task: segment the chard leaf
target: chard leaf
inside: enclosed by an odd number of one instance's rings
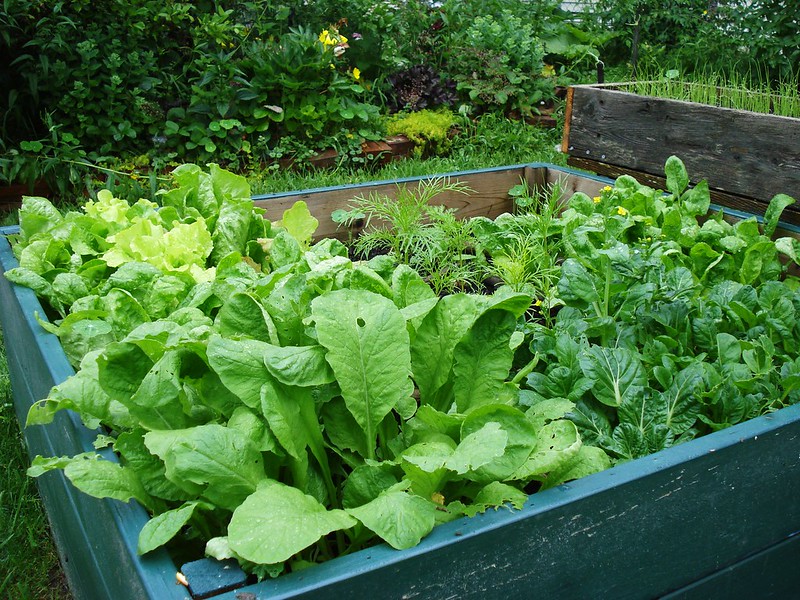
[[[581,358],[581,367],[586,377],[593,382],[592,393],[597,400],[609,406],[619,406],[630,398],[642,394],[643,390],[647,383],[646,371],[639,357],[634,351],[619,347],[615,348],[602,347],[594,345]]]
[[[264,347],[264,361],[267,369],[274,378],[285,385],[308,387],[318,386],[334,382],[335,378],[330,366],[326,361],[325,349],[321,346],[278,346],[269,344]]]
[[[177,535],[192,517],[199,502],[188,502],[178,508],[166,511],[150,519],[143,527],[139,535],[137,549],[138,554],[142,555],[164,545]]]
[[[489,423],[494,422],[507,434],[507,443],[503,454],[469,473],[469,479],[482,483],[487,483],[497,480],[501,481],[509,478],[520,469],[537,445],[537,433],[533,425],[525,416],[523,412],[513,407],[505,405],[488,405],[476,409],[467,415],[463,423],[461,432],[462,440],[482,429]]]
[[[279,343],[277,331],[270,315],[256,297],[249,293],[239,292],[229,297],[218,313],[215,323],[220,334],[229,337],[239,337],[244,336],[261,341],[275,344]]]
[[[166,476],[174,483],[187,490],[201,490],[203,497],[220,507],[233,510],[247,497],[255,491],[259,482],[265,479],[264,467],[261,453],[243,432],[220,425],[212,423],[181,430],[169,431],[150,431],[145,436],[145,446],[165,462]]]
[[[666,425],[676,437],[693,426],[701,409],[701,405],[698,396],[702,390],[702,386],[704,369],[699,362],[694,362],[676,374],[669,389],[660,395],[658,404],[661,414],[659,421]]]
[[[394,548],[400,550],[413,547],[434,528],[435,522],[436,505],[432,502],[395,486],[383,492],[374,500],[362,506],[346,511]]]
[[[770,202],[764,214],[764,227],[763,232],[765,236],[771,237],[775,231],[779,222],[780,217],[784,209],[796,202],[795,199],[785,194],[777,194]]]
[[[458,412],[465,413],[481,405],[497,403],[513,362],[514,353],[509,344],[510,339],[515,330],[517,321],[513,314],[499,310],[490,310],[478,319],[469,331],[455,347],[453,372],[454,378],[453,389]]]
[[[98,456],[77,456],[64,467],[64,474],[80,491],[97,498],[110,498],[124,502],[134,499],[138,500],[143,506],[152,508],[152,502],[133,470],[122,466],[117,463],[102,459]]]
[[[609,468],[612,466],[610,458],[605,451],[600,448],[594,446],[582,445],[579,450],[576,456],[549,473],[542,485],[542,489],[548,489],[569,481],[581,478],[591,474],[599,472]]]
[[[338,290],[315,298],[312,303],[312,314],[320,344],[328,350],[327,359],[338,381],[346,405],[364,432],[369,457],[373,457],[378,425],[390,411],[413,392],[413,384],[409,377],[411,370],[408,333],[404,319],[392,301],[382,296],[361,290]]]
[[[270,375],[264,361],[267,344],[256,340],[232,340],[217,336],[213,336],[209,341],[207,353],[210,366],[219,376],[224,386],[240,398],[245,405],[253,409],[261,411],[261,387],[263,383]]]
[[[358,522],[343,510],[328,510],[314,498],[297,489],[272,480],[265,480],[258,487],[243,503],[234,510],[228,529],[228,542],[231,550],[245,560],[259,564],[273,564],[285,561],[331,532],[352,527]]]

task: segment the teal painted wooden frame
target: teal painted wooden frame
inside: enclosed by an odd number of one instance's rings
[[[720,590],[742,590],[747,582],[759,581],[759,590],[778,596],[790,595],[800,584],[800,571],[795,567],[800,554],[800,422],[800,404],[532,496],[520,512],[503,509],[441,525],[412,550],[396,551],[383,544],[312,568],[209,597],[221,600],[257,600],[287,598],[451,598],[647,598],[666,595],[677,598],[727,597]],[[76,598],[96,598],[168,600],[190,598],[187,589],[175,583],[178,566],[164,550],[137,557],[135,542],[148,516],[139,504],[95,499],[78,492],[58,471],[37,480],[70,585]],[[14,229],[0,227],[0,312],[17,415],[22,424],[30,405],[73,372],[56,337],[43,331],[33,314],[45,315],[32,290],[11,284],[1,274],[17,264],[6,238]],[[59,413],[53,425],[24,429],[30,455],[64,455],[92,450],[93,435],[72,412]],[[552,170],[604,184],[610,181],[552,165],[534,164],[525,166]],[[409,182],[425,178],[411,178],[383,183]],[[494,169],[449,174],[480,174]],[[321,194],[336,187],[308,191]]]

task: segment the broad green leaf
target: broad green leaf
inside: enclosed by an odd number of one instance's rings
[[[84,456],[73,459],[64,467],[64,474],[80,491],[97,498],[110,498],[124,502],[134,498],[146,507],[152,507],[151,500],[133,471],[118,464],[98,457],[94,458]]]
[[[21,241],[26,242],[36,235],[52,229],[57,226],[63,221],[63,217],[58,209],[46,198],[33,196],[25,196],[19,212],[20,231]]]
[[[145,431],[140,428],[136,428],[119,434],[114,444],[114,450],[119,453],[125,466],[134,470],[138,478],[149,495],[169,501],[182,501],[190,499],[191,495],[181,488],[166,478],[165,465],[160,459],[149,451],[145,445],[144,440]]]
[[[426,441],[412,445],[404,450],[401,456],[401,466],[405,474],[405,479],[414,493],[425,498],[431,498],[434,494],[439,492],[450,476],[445,464],[453,453],[455,444],[450,438],[439,438],[438,440]]]
[[[683,209],[685,213],[694,217],[701,217],[707,215],[710,205],[710,196],[708,184],[706,180],[701,180],[692,188],[684,193],[681,199]]]
[[[258,449],[263,452],[271,452],[280,454],[278,441],[267,425],[264,419],[247,407],[239,405],[233,412],[227,424],[227,427],[240,431],[245,434]]]
[[[220,336],[214,336],[209,341],[207,353],[210,366],[219,376],[224,386],[239,397],[244,404],[253,409],[261,411],[261,388],[266,378],[271,377],[264,361],[267,344],[256,340],[233,340],[224,338]]]
[[[162,546],[175,537],[191,518],[198,505],[198,502],[189,502],[176,509],[169,510],[153,517],[143,526],[138,538],[137,553],[142,555]]]
[[[216,319],[216,325],[219,332],[222,336],[239,338],[245,337],[275,344],[279,343],[277,331],[270,315],[257,298],[250,293],[238,292],[229,297],[220,309]]]
[[[500,456],[469,473],[468,478],[481,483],[488,483],[492,481],[509,479],[523,465],[537,444],[537,433],[532,424],[525,416],[523,412],[513,407],[505,405],[488,405],[476,409],[467,415],[463,423],[461,432],[462,440],[482,429],[489,423],[494,422],[507,434],[507,441],[504,453]]]
[[[582,302],[590,304],[599,300],[600,296],[595,279],[585,266],[575,259],[569,258],[562,264],[561,277],[558,283],[558,290],[560,298],[568,303]]]
[[[410,548],[418,544],[434,527],[436,506],[433,502],[396,487],[381,493],[375,500],[356,508],[348,509],[348,513],[356,518],[394,548],[400,550]]]
[[[334,446],[342,450],[349,450],[355,452],[362,457],[366,457],[368,454],[366,441],[360,426],[347,408],[344,400],[339,397],[326,402],[322,408],[321,415],[327,437]]]
[[[246,253],[246,246],[249,236],[251,221],[254,217],[252,200],[248,197],[238,197],[236,198],[226,198],[221,202],[211,238],[214,245],[209,257],[214,265],[230,253],[238,253],[242,255]]]
[[[510,339],[516,328],[517,319],[509,312],[492,309],[479,318],[454,349],[454,359],[453,372],[454,380],[453,389],[458,412],[465,413],[481,405],[497,403],[513,362],[514,353],[509,344]]]
[[[311,239],[319,224],[319,221],[311,215],[306,203],[303,201],[298,201],[289,209],[283,213],[282,221],[278,224],[286,228],[287,232],[303,246],[306,247],[310,246]]]
[[[577,454],[569,461],[549,473],[543,483],[541,489],[548,489],[569,481],[581,478],[594,473],[600,472],[611,467],[612,463],[606,452],[600,448],[594,446],[582,445]]]
[[[577,454],[582,444],[577,428],[573,422],[563,419],[559,419],[546,424],[538,431],[536,444],[526,461],[514,475],[514,479],[527,480],[545,475],[562,467],[572,461]]]
[[[436,298],[435,294],[431,288],[419,274],[419,273],[407,265],[401,264],[395,270],[392,275],[391,286],[393,291],[395,304],[401,309],[418,303],[424,301]]]
[[[580,359],[581,368],[584,374],[593,384],[591,391],[595,398],[606,405],[613,406],[619,406],[627,399],[633,396],[640,395],[647,383],[646,372],[639,356],[633,351],[620,347],[614,348],[598,346],[592,346]]]
[[[765,236],[771,237],[775,231],[779,222],[780,217],[784,209],[796,202],[795,199],[785,194],[777,194],[770,202],[764,214],[764,227],[763,232]]]
[[[164,461],[168,478],[179,486],[191,488],[197,486],[201,489],[203,497],[220,507],[233,510],[248,496],[254,492],[259,482],[265,479],[262,454],[243,432],[213,423],[181,430],[169,431],[150,431],[145,436],[145,443],[148,449]]]
[[[398,483],[398,479],[395,466],[386,462],[361,465],[357,466],[349,475],[342,488],[342,508],[354,508],[368,503],[378,497],[380,493],[390,488]]]
[[[537,430],[542,428],[548,422],[563,418],[564,416],[575,408],[575,403],[565,398],[558,397],[554,398],[547,398],[532,405],[526,412],[526,417],[533,423]]]
[[[392,301],[382,296],[361,290],[338,290],[318,297],[312,301],[312,314],[320,344],[327,349],[327,360],[334,372],[347,407],[364,432],[370,458],[376,442],[378,425],[394,407],[413,392],[413,383],[410,378],[409,338],[404,319]]]
[[[302,404],[313,403],[310,390],[303,388],[294,388],[282,385],[268,377],[262,382],[261,393],[261,411],[267,420],[270,428],[281,445],[289,454],[298,459],[302,457],[308,444],[308,433],[301,412]]]
[[[278,346],[270,344],[265,346],[264,359],[267,369],[274,378],[283,384],[304,387],[311,387],[331,383],[335,381],[331,368],[326,361],[325,350],[322,346]]]
[[[479,513],[485,512],[489,508],[498,508],[506,504],[510,504],[514,509],[521,510],[528,498],[527,494],[520,490],[510,485],[500,482],[495,481],[488,484],[481,489],[475,497],[473,503],[465,507],[465,515],[472,517]]]
[[[464,336],[480,314],[480,309],[474,297],[463,294],[457,294],[443,297],[427,315],[417,330],[411,350],[414,379],[420,391],[421,404],[429,404],[435,402],[437,393],[451,377],[455,347]],[[450,407],[433,404],[434,408],[447,411]]]
[[[702,386],[704,369],[699,362],[694,362],[676,374],[669,389],[660,395],[658,406],[662,412],[662,422],[677,436],[688,430],[695,422],[702,407],[699,395],[704,391]]]
[[[689,182],[689,178],[684,163],[678,157],[673,155],[668,158],[665,165],[666,181],[667,190],[673,194],[677,199],[681,196],[688,186]]]
[[[351,528],[358,522],[343,510],[328,510],[316,500],[296,489],[272,480],[265,480],[258,487],[234,512],[228,527],[228,541],[230,548],[240,557],[256,564],[273,564],[285,561],[331,532]]]
[[[461,475],[474,471],[483,466],[502,456],[508,442],[508,434],[498,422],[490,421],[481,428],[465,436],[445,462],[445,467]]]
[[[745,252],[739,275],[740,282],[754,285],[765,269],[769,267],[769,263],[775,259],[776,251],[775,246],[770,240],[763,240],[758,242],[751,244]]]

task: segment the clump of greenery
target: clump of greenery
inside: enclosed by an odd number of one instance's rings
[[[417,112],[399,114],[388,118],[386,126],[388,135],[404,135],[417,144],[414,150],[415,157],[438,156],[446,155],[452,147],[452,139],[451,135],[453,128],[457,122],[457,118],[454,113],[446,109],[434,110],[425,109]]]
[[[472,190],[462,183],[439,177],[424,181],[415,189],[400,185],[394,198],[377,192],[351,200],[349,211],[339,210],[332,214],[333,221],[347,225],[365,219],[365,227],[353,244],[355,253],[366,258],[376,253],[387,253],[400,263],[417,269],[438,295],[464,289],[475,289],[483,280],[484,264],[476,254],[470,251],[475,245],[471,221],[463,221],[456,218],[456,210],[431,203],[435,198],[444,193],[469,194]]]

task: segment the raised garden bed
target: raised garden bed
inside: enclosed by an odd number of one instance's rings
[[[212,560],[185,566],[163,551],[136,556],[137,536],[148,517],[138,504],[95,499],[78,492],[59,471],[38,479],[68,579],[77,598],[187,598],[191,595],[236,600],[264,598],[338,598],[343,597],[420,598],[509,596],[645,598],[659,596],[690,598],[728,597],[730,593],[787,596],[795,590],[800,578],[792,566],[800,552],[800,505],[800,479],[791,475],[800,467],[800,406],[796,405],[533,495],[521,511],[501,509],[439,526],[415,548],[396,552],[384,544],[262,583],[246,582],[241,576],[224,583],[243,586],[229,592],[218,589],[219,573],[236,573],[235,567],[216,571]],[[30,406],[73,372],[56,337],[44,332],[33,315],[45,313],[32,291],[0,279],[0,311],[18,417],[23,422]],[[461,207],[464,216],[496,216],[513,208],[508,190],[522,180],[538,185],[560,181],[567,194],[579,190],[593,197],[610,181],[551,166],[534,164],[450,175],[477,191],[469,197],[459,194],[439,198],[447,205]],[[398,181],[259,197],[256,202],[267,209],[267,217],[276,218],[297,199],[304,199],[320,222],[318,236],[340,235],[329,214],[355,195],[377,190],[393,194]],[[69,455],[93,450],[94,433],[86,429],[74,414],[61,411],[52,425],[25,429],[30,454]],[[6,239],[0,238],[0,271],[5,272],[17,265]],[[179,569],[188,577],[190,589],[175,584]],[[412,187],[419,179],[403,180]]]
[[[680,156],[695,181],[707,179],[715,202],[761,215],[772,197],[779,193],[792,193],[800,187],[800,119],[642,95],[629,91],[625,83],[594,84],[569,87],[562,150],[569,155],[569,164],[611,177],[630,174],[651,185],[663,188],[663,165],[670,155]],[[783,215],[787,222],[800,223],[800,213],[796,207],[790,207]]]

